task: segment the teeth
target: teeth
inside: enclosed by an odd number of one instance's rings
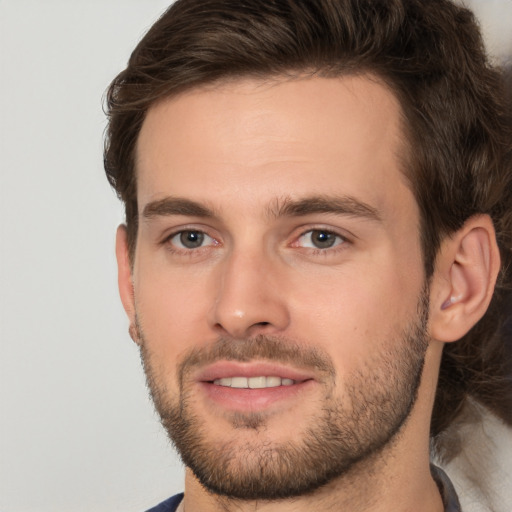
[[[249,387],[248,383],[248,379],[244,377],[233,377],[232,379],[231,377],[231,382],[230,386],[236,388],[247,388]]]
[[[275,376],[259,376],[255,377],[239,377],[223,378],[214,380],[215,385],[242,389],[246,388],[259,389],[282,386],[291,386],[296,382],[291,379],[277,377]]]
[[[252,389],[259,389],[267,387],[267,379],[264,375],[260,377],[252,377],[248,379],[248,387]]]
[[[276,377],[270,376],[266,378],[266,381],[267,387],[276,387],[281,385],[282,379],[278,377]]]

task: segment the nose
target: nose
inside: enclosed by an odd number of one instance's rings
[[[284,275],[278,261],[273,261],[261,251],[234,252],[222,262],[217,279],[216,296],[210,315],[210,324],[219,335],[240,339],[260,334],[277,335],[288,327],[290,320],[290,315],[284,283]]]

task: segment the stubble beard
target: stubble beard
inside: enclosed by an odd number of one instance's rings
[[[180,393],[178,397],[170,396],[165,383],[156,377],[156,367],[141,329],[141,355],[149,389],[163,425],[185,464],[204,487],[214,494],[240,500],[278,500],[309,494],[377,457],[395,439],[407,420],[416,400],[428,344],[426,333],[428,314],[428,295],[425,290],[421,296],[416,317],[392,343],[389,339],[382,346],[390,347],[375,356],[343,383],[345,390],[342,400],[327,383],[324,398],[318,411],[304,420],[305,425],[302,437],[278,443],[256,433],[264,431],[268,418],[264,413],[240,413],[229,415],[232,430],[225,440],[213,439],[208,430],[208,420],[195,412],[186,378],[192,368],[221,358],[242,361],[262,359],[294,363],[303,368],[307,366],[326,377],[325,382],[334,382],[336,372],[329,356],[314,349],[271,337],[260,336],[246,340],[220,340],[209,348],[190,351],[179,366]],[[247,429],[255,432],[247,441]],[[285,416],[282,429],[287,429]]]

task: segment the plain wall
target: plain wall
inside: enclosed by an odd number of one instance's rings
[[[182,488],[183,470],[160,427],[148,398],[137,349],[127,335],[127,322],[118,297],[114,251],[114,231],[122,219],[122,209],[105,178],[102,163],[102,137],[105,124],[101,98],[112,77],[123,68],[135,44],[168,4],[160,0],[0,0],[1,104],[0,271],[0,512],[94,512],[106,511],[139,512]]]
[[[114,230],[122,218],[122,209],[108,185],[102,169],[102,136],[105,125],[101,98],[109,82],[124,66],[137,41],[168,4],[161,0],[0,0],[0,395],[0,512],[139,512],[182,489],[183,469],[160,427],[147,394],[137,349],[127,334],[128,325],[118,299],[114,253]],[[492,53],[501,58],[512,48],[512,2],[508,0],[484,0],[472,3],[479,8]]]

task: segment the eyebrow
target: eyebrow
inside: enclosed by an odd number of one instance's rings
[[[295,200],[289,197],[277,199],[266,209],[268,218],[297,217],[322,213],[358,217],[377,222],[381,222],[382,218],[378,210],[364,202],[351,196],[313,196]],[[179,215],[204,218],[212,218],[217,216],[211,208],[192,200],[176,197],[166,197],[166,198],[148,203],[143,210],[142,216],[148,220],[160,216],[168,216]]]
[[[323,196],[316,196],[296,200],[289,198],[277,199],[273,205],[268,210],[268,215],[273,218],[286,217],[295,217],[322,213],[358,217],[377,222],[381,222],[382,218],[378,209],[362,201],[351,196]]]
[[[176,215],[191,216],[205,218],[215,217],[213,210],[201,204],[194,201],[182,198],[167,197],[163,199],[149,203],[145,206],[142,214],[144,218],[149,219],[159,216],[169,216]]]

